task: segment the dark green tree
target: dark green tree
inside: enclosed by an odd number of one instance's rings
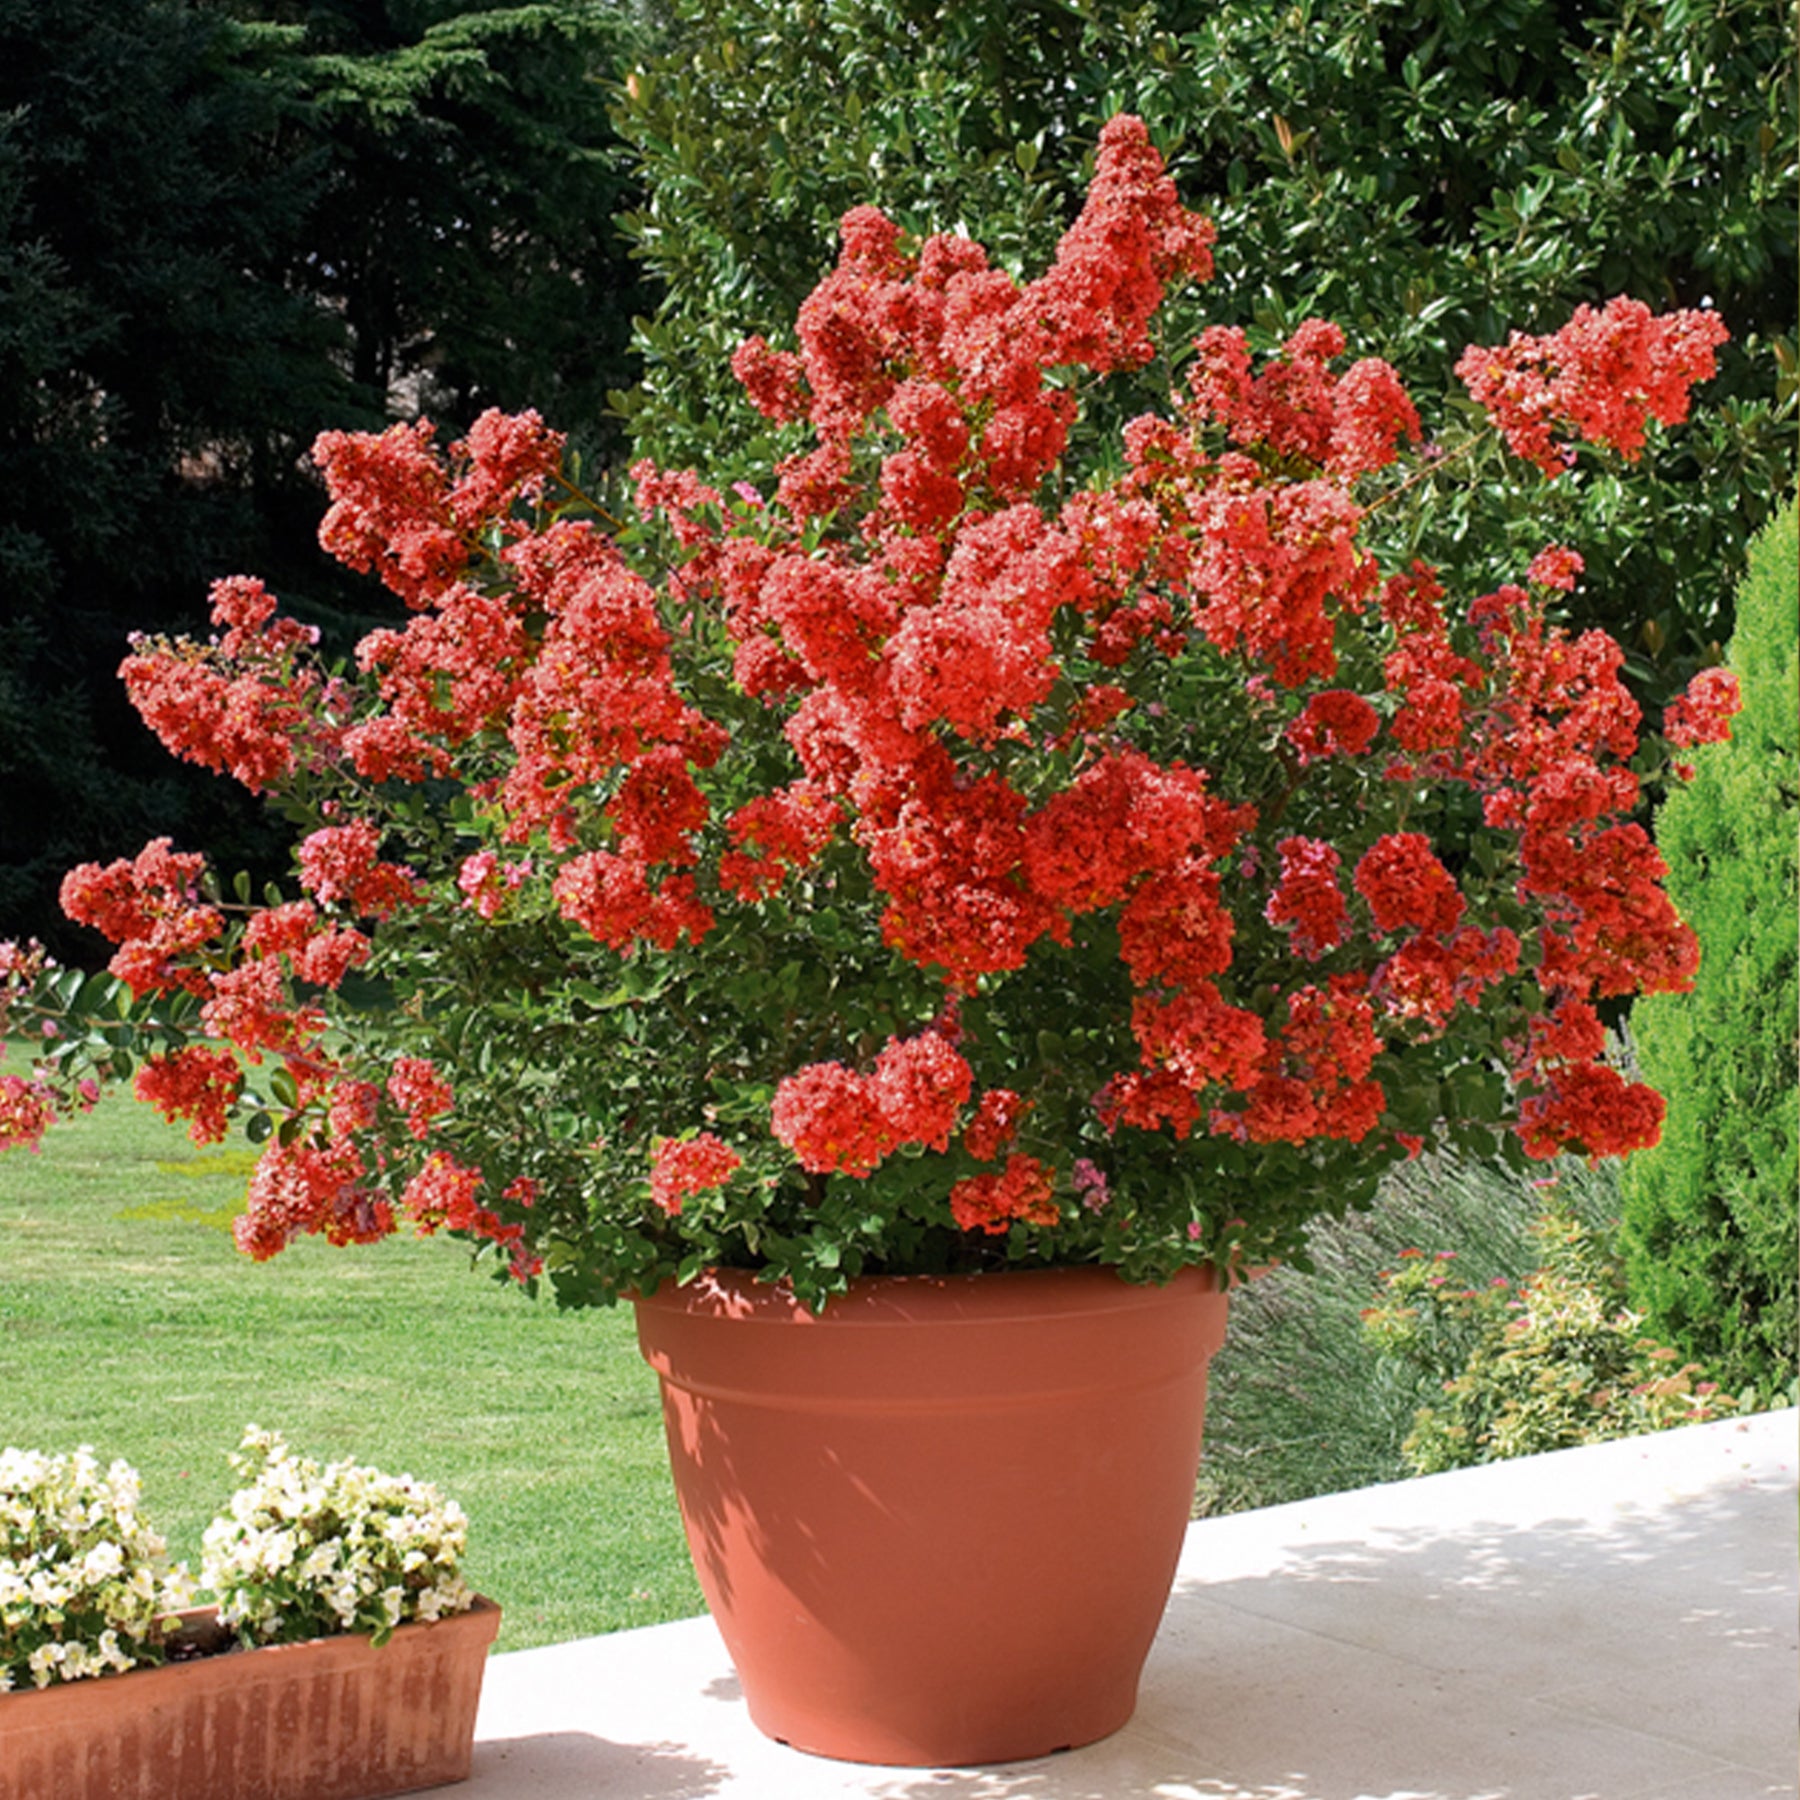
[[[532,407],[604,449],[617,449],[618,432],[604,423],[605,393],[633,374],[629,320],[651,302],[612,219],[634,196],[608,116],[608,84],[646,39],[627,12],[605,0],[555,0],[476,8],[456,0],[250,2],[229,11],[283,28],[283,52],[271,69],[284,97],[284,155],[315,174],[317,193],[287,277],[343,319],[353,380],[368,406],[391,414],[420,411],[462,425],[487,406]]]
[[[98,0],[36,0],[0,7],[0,934],[54,932],[56,883],[64,867],[158,829],[247,851],[256,835],[252,810],[166,769],[112,679],[131,629],[155,630],[190,616],[209,575],[252,556],[263,537],[256,501],[301,435],[349,398],[331,355],[340,333],[308,297],[289,290],[269,246],[292,241],[308,202],[262,149],[276,133],[279,108],[255,77],[258,42],[184,7],[115,7]]]
[[[1703,955],[1693,992],[1640,1001],[1630,1020],[1643,1072],[1670,1100],[1662,1144],[1625,1165],[1622,1240],[1632,1298],[1654,1330],[1720,1367],[1729,1382],[1779,1394],[1794,1379],[1797,1365],[1796,1243],[1800,1240],[1797,1151],[1800,1141],[1800,990],[1796,964],[1796,843],[1800,828],[1800,648],[1800,531],[1792,501],[1753,543],[1729,657],[1745,702],[1729,743],[1699,748],[1694,781],[1671,796],[1658,814],[1656,839],[1670,866],[1667,889],[1699,935]]]
[[[626,223],[669,296],[642,333],[648,379],[620,404],[651,453],[721,472],[759,422],[735,394],[726,364],[739,339],[787,318],[832,257],[835,219],[851,205],[874,201],[913,231],[964,228],[1016,265],[1039,265],[1072,213],[1099,124],[1118,109],[1145,117],[1186,197],[1218,220],[1218,270],[1183,322],[1242,324],[1265,349],[1311,314],[1337,319],[1357,354],[1386,355],[1423,394],[1455,388],[1449,367],[1463,344],[1556,328],[1576,305],[1627,292],[1655,306],[1716,304],[1736,335],[1699,421],[1627,483],[1602,477],[1583,501],[1567,500],[1562,533],[1589,561],[1575,616],[1620,635],[1652,695],[1670,692],[1729,635],[1729,595],[1750,530],[1771,510],[1786,476],[1792,396],[1796,137],[1790,20],[1758,0],[1507,0],[1478,8],[1447,0],[1253,0],[1227,7],[1175,0],[1093,1],[669,0],[676,40],[628,82],[616,116],[640,159],[650,198]],[[1487,579],[1513,578],[1541,545],[1483,489],[1471,503],[1436,508],[1419,552],[1484,550]]]
[[[639,41],[621,10],[583,0],[474,9],[452,4],[221,4],[206,0],[0,0],[0,936],[38,934],[78,958],[55,905],[59,875],[74,862],[126,853],[152,834],[205,845],[225,864],[258,861],[261,827],[255,808],[220,784],[170,765],[126,706],[114,675],[132,632],[196,627],[210,579],[254,567],[325,628],[362,604],[315,548],[319,494],[303,455],[318,430],[428,412],[451,433],[488,405],[537,406],[603,455],[619,447],[601,397],[632,375],[628,325],[641,278],[609,222],[626,195],[601,83]]]

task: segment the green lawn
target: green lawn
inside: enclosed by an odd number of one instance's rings
[[[201,1530],[234,1485],[226,1459],[248,1421],[282,1431],[296,1450],[325,1461],[345,1456],[436,1482],[471,1518],[470,1581],[504,1606],[499,1648],[513,1649],[695,1614],[704,1608],[685,1553],[662,1440],[655,1379],[639,1358],[629,1309],[565,1315],[469,1270],[466,1251],[454,1242],[405,1239],[339,1251],[309,1239],[262,1266],[238,1254],[228,1234],[252,1161],[243,1146],[202,1149],[121,1094],[87,1117],[52,1131],[41,1153],[0,1156],[0,1443],[56,1451],[89,1443],[104,1460],[123,1456],[142,1472],[145,1510],[169,1537],[174,1554],[197,1564]]]

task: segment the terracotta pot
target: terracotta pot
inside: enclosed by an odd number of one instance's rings
[[[674,1475],[695,1568],[760,1730],[798,1748],[857,1762],[936,1766],[1023,1759],[1098,1739],[1126,1722],[1169,1589],[1192,1505],[1209,1358],[1224,1340],[1226,1299],[1208,1271],[1189,1271],[1165,1288],[1129,1285],[1103,1269],[1071,1269],[963,1277],[864,1280],[815,1317],[780,1289],[727,1270],[637,1302],[641,1350],[659,1374]]]
[[[484,1599],[472,1610],[435,1623],[403,1626],[378,1650],[362,1635],[197,1656],[155,1667],[0,1695],[0,1800],[366,1800],[466,1779],[470,1771],[476,1710],[488,1647],[497,1632],[501,1609]],[[198,1647],[225,1640],[212,1608],[184,1614],[183,1639]]]

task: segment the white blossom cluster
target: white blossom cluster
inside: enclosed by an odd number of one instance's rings
[[[460,1507],[428,1484],[343,1461],[324,1466],[293,1456],[279,1435],[249,1426],[241,1454],[231,1459],[245,1482],[204,1535],[202,1576],[217,1598],[222,1619],[249,1643],[285,1642],[349,1632],[367,1632],[380,1644],[402,1623],[434,1620],[470,1608],[475,1598],[458,1571],[466,1545],[466,1518]]]
[[[37,1687],[123,1669],[159,1659],[162,1622],[192,1599],[192,1582],[185,1569],[167,1567],[165,1540],[138,1519],[139,1476],[122,1460],[103,1472],[91,1449],[84,1446],[67,1456],[13,1448],[0,1449],[0,1693],[28,1682]]]

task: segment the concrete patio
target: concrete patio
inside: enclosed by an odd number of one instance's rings
[[[1177,1582],[1131,1725],[1105,1742],[1039,1761],[954,1771],[859,1767],[814,1759],[763,1739],[748,1721],[723,1644],[706,1618],[494,1657],[488,1665],[472,1776],[458,1800],[696,1800],[711,1795],[780,1800],[862,1795],[888,1800],[1761,1800],[1797,1794],[1796,1480],[1800,1427],[1789,1410],[1199,1522],[1190,1528]]]

